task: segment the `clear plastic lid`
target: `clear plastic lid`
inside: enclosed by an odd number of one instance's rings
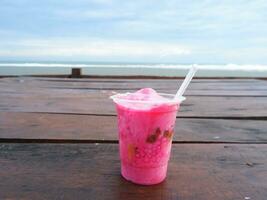
[[[176,99],[174,99],[175,95],[173,94],[161,93],[157,93],[162,97],[163,97],[162,99],[150,100],[152,99],[147,100],[143,100],[137,99],[138,100],[132,99],[127,99],[127,95],[128,96],[134,93],[123,93],[121,94],[117,94],[110,97],[115,103],[120,104],[136,104],[141,105],[139,104],[152,105],[159,105],[163,104],[172,105],[179,104],[186,99],[185,97],[181,96],[180,98]]]

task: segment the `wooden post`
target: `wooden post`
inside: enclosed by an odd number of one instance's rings
[[[81,78],[82,71],[81,68],[72,68],[71,75],[70,77],[73,78]]]

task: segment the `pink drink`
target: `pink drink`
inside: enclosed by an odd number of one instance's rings
[[[128,180],[138,184],[149,185],[160,183],[165,179],[167,170],[168,162],[170,156],[172,139],[176,117],[176,114],[179,108],[180,103],[183,99],[174,101],[172,97],[166,98],[156,93],[153,89],[145,88],[133,93],[128,93],[120,95],[116,95],[112,97],[117,106],[119,137],[120,150],[121,166],[121,172],[123,177]]]

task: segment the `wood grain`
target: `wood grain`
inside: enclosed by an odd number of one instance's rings
[[[13,93],[0,93],[0,111],[21,112],[42,112],[87,114],[110,115],[116,115],[114,104],[109,97],[113,93],[105,91],[77,93],[74,91],[64,91],[66,92],[50,89],[48,93],[40,89],[41,90],[29,91],[16,91]],[[267,97],[221,97],[199,96],[190,96],[182,105],[178,115],[180,117],[267,117]]]
[[[174,144],[172,150],[172,155],[169,166],[167,179],[162,183],[151,187],[135,185],[124,180],[120,175],[119,157],[118,154],[118,146],[114,144],[70,144],[66,145],[50,144],[0,144],[0,161],[1,165],[0,170],[0,199],[102,199],[139,199],[170,200],[174,199],[185,200],[222,200],[245,199],[246,196],[252,199],[265,200],[267,195],[267,145],[226,145]]]
[[[0,115],[0,139],[39,139],[62,140],[81,140],[105,142],[106,141],[117,141],[117,121],[116,116],[101,116],[79,115],[50,114],[40,113],[8,113],[2,112]],[[188,119],[178,118],[175,129],[174,141],[181,142],[240,142],[244,143],[249,142],[267,142],[267,125],[266,121],[258,120],[231,120],[209,119]]]
[[[74,90],[82,90],[91,91],[98,90],[129,91],[129,90],[133,91],[141,88],[148,87],[152,87],[160,92],[176,93],[175,92],[183,80],[175,80],[161,79],[157,80],[151,79],[138,80],[116,79],[72,79],[56,78],[32,78],[23,77],[19,78],[10,78],[0,79],[0,88],[2,91],[6,89],[23,90],[30,90],[34,88],[51,89]],[[193,80],[185,94],[188,95],[212,95],[216,96],[225,95],[229,96],[233,95],[246,96],[267,96],[267,81],[251,79],[244,80],[242,79],[235,79],[237,80],[227,79],[220,80],[214,79],[215,80]]]
[[[8,78],[0,79],[0,111],[21,112],[45,112],[83,114],[116,115],[114,105],[108,97],[116,92],[123,92],[126,88],[133,91],[141,87],[153,86],[161,91],[174,93],[177,86],[176,80],[150,80],[100,79],[77,79],[33,78]],[[256,80],[252,79],[246,80],[195,80],[190,86],[187,92],[192,94],[187,96],[187,100],[183,104],[178,117],[220,117],[224,118],[235,117],[267,117],[267,82],[262,80]]]
[[[135,79],[82,79],[36,78],[20,77],[0,79],[0,143],[0,186],[0,199],[6,200],[17,199],[117,199],[190,200],[219,200],[248,199],[266,200],[267,192],[267,137],[266,133],[267,125],[267,81],[251,79],[194,80],[187,92],[187,99],[183,104],[178,116],[167,180],[159,185],[147,187],[132,184],[124,180],[120,175],[118,145],[109,143],[117,143],[116,115],[113,103],[107,98],[115,92],[133,91],[143,87],[152,87],[158,90],[173,93],[181,82],[175,80]],[[55,141],[62,143],[72,140],[79,144],[52,144],[46,143]],[[40,140],[47,142],[42,144],[36,144]],[[243,144],[225,144],[237,142]],[[26,142],[20,144],[15,142]]]

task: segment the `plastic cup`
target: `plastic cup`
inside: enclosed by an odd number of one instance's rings
[[[180,104],[186,98],[182,97],[178,99],[174,99],[174,95],[168,94],[159,94],[168,99],[165,101],[151,101],[129,100],[121,98],[127,94],[118,94],[111,97],[116,105],[118,120],[118,126],[119,142],[121,165],[121,175],[127,180],[137,184],[148,185],[158,184],[166,178],[168,163],[170,157],[171,147],[177,112],[179,110]]]

